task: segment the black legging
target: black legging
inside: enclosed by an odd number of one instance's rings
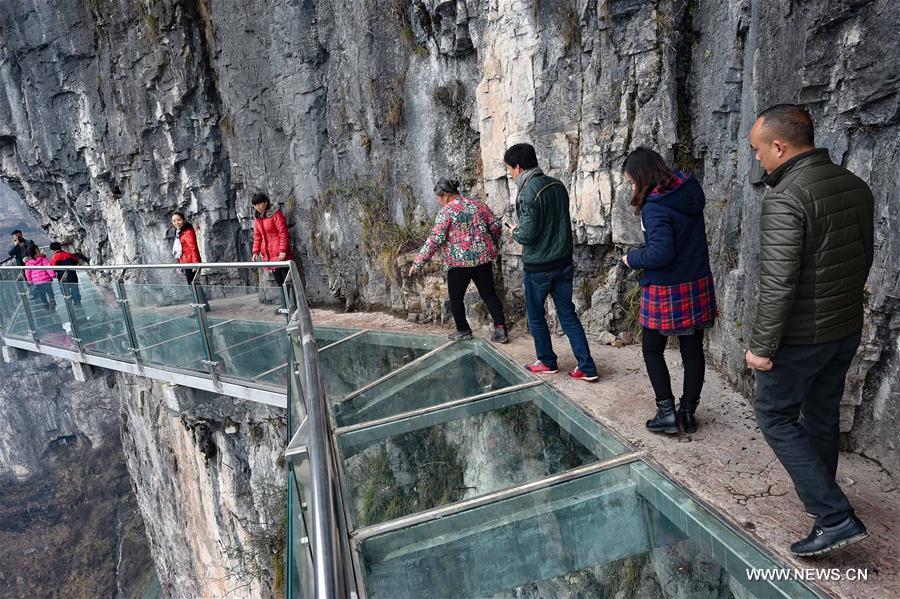
[[[283,285],[290,273],[290,268],[286,267],[274,269],[273,274],[276,284],[280,288],[279,292],[282,298],[282,308],[288,308],[288,298],[284,296]]]
[[[682,401],[688,404],[698,404],[704,380],[705,370],[705,357],[703,351],[703,342],[704,332],[702,329],[691,335],[679,336],[679,345],[684,367],[684,380]],[[642,347],[645,364],[657,401],[669,399],[674,399],[669,372],[664,357],[664,352],[668,337],[653,329],[643,328],[642,337]]]
[[[205,292],[202,286],[198,284],[197,286],[196,286],[200,303],[204,305],[208,310],[209,306],[208,300],[205,295]],[[196,271],[193,269],[183,269],[186,281],[188,285],[192,285],[194,279],[196,275]]]
[[[465,313],[464,297],[470,281],[474,281],[479,294],[486,305],[495,325],[505,325],[505,320],[502,306],[495,292],[492,268],[491,262],[473,267],[461,267],[449,269],[447,275],[448,289],[451,308],[457,331],[464,332],[470,330]]]

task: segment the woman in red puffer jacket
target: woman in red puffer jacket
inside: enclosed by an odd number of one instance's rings
[[[272,207],[269,199],[265,193],[259,192],[253,196],[251,202],[255,210],[253,245],[252,253],[254,261],[288,261],[293,260],[290,244],[290,237],[285,217],[279,207]],[[284,282],[289,272],[289,268],[275,268],[273,273],[276,282],[280,287]]]
[[[172,251],[173,255],[179,263],[189,264],[202,262],[198,247],[196,232],[192,224],[186,220],[185,216],[181,211],[172,212],[171,221],[176,233]],[[198,294],[206,312],[211,310],[202,287],[197,285]],[[187,284],[192,284],[196,274],[195,269],[183,269]]]

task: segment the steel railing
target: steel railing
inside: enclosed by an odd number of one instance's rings
[[[99,272],[118,272],[114,289],[135,364],[140,370],[142,363],[136,330],[124,284],[126,274],[130,271],[192,269],[196,273],[191,285],[192,303],[202,336],[202,362],[208,366],[208,374],[217,388],[221,387],[209,335],[209,327],[201,298],[199,273],[213,269],[258,268],[288,268],[289,273],[280,289],[288,309],[288,322],[286,331],[289,336],[292,355],[289,384],[299,390],[300,406],[288,406],[289,413],[295,407],[302,420],[291,433],[291,440],[285,453],[292,468],[301,460],[309,460],[311,505],[307,507],[311,522],[309,529],[314,591],[316,599],[335,599],[348,597],[353,578],[347,575],[349,560],[349,535],[339,507],[341,501],[334,466],[335,456],[328,425],[325,390],[320,365],[310,309],[297,266],[293,261],[276,262],[244,262],[126,265],[44,266],[0,266],[0,278],[7,273],[14,274],[20,287],[21,308],[26,313],[34,346],[40,349],[35,323],[27,297],[21,295],[26,287],[18,275],[27,270]],[[72,325],[71,338],[83,359],[85,349],[78,335],[71,294],[64,292],[63,297]],[[14,313],[7,323],[0,323],[0,332],[5,336],[16,317]]]

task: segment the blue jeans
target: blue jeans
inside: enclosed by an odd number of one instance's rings
[[[557,356],[553,351],[550,333],[545,316],[545,302],[548,296],[552,296],[560,324],[569,340],[573,353],[577,360],[579,369],[589,376],[597,376],[597,370],[592,358],[584,330],[577,315],[572,301],[573,289],[574,266],[570,265],[557,270],[541,272],[524,272],[525,299],[530,331],[534,341],[537,358],[544,364],[553,369],[557,369]]]

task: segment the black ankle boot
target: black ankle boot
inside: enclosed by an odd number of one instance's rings
[[[678,410],[678,419],[685,433],[694,433],[697,429],[697,423],[694,415],[698,405],[697,403],[686,401],[682,398]]]
[[[647,421],[646,426],[652,432],[672,434],[677,434],[679,431],[674,399],[666,399],[664,400],[657,400],[657,415],[652,419]]]

